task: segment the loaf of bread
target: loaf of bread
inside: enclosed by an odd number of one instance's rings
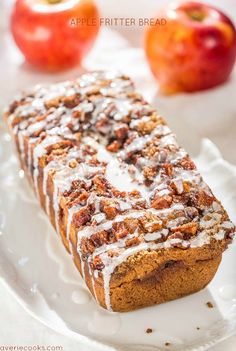
[[[93,72],[84,74],[77,79],[49,86],[36,86],[34,90],[17,97],[6,112],[5,116],[17,148],[21,165],[29,179],[42,206],[45,210],[91,292],[100,305],[109,310],[118,311],[128,311],[178,298],[198,291],[208,284],[216,272],[224,250],[232,240],[235,229],[226,212],[202,178],[186,151],[178,145],[176,138],[157,111],[138,94],[130,78],[115,72]]]

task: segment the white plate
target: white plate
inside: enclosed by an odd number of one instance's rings
[[[36,318],[56,331],[73,337],[82,342],[98,342],[97,348],[103,350],[115,348],[121,350],[182,350],[202,350],[236,332],[236,272],[235,268],[236,254],[236,248],[235,243],[225,252],[221,266],[211,284],[201,292],[172,302],[127,313],[111,313],[101,309],[93,300],[60,241],[43,212],[40,208],[19,167],[16,158],[13,153],[12,146],[9,136],[1,125],[0,144],[0,271],[2,280],[22,305]],[[203,140],[201,154],[196,161],[204,177],[229,212],[232,220],[236,221],[236,168],[224,161],[215,146],[208,140]],[[213,302],[214,308],[208,308],[206,302]],[[153,328],[153,333],[146,333],[146,328]]]

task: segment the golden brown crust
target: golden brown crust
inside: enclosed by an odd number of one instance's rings
[[[143,251],[140,261],[127,265],[127,271],[122,273],[114,273],[110,284],[112,311],[123,312],[133,310],[139,308],[158,304],[188,295],[203,289],[213,278],[217,270],[222,258],[221,250],[210,252],[205,247],[200,257],[195,249],[184,251],[178,250],[168,250],[171,252],[163,253],[162,257],[154,257],[159,255],[155,252],[149,253]],[[93,295],[95,290],[96,297],[102,307],[106,308],[104,292],[102,279],[95,279],[94,287],[92,287],[91,277],[86,268],[85,281]],[[73,257],[77,268],[81,272],[80,260],[76,249],[73,248]]]
[[[182,261],[168,261],[160,268],[152,272],[152,274],[146,275],[142,278],[133,280],[111,289],[111,302],[114,311],[128,311],[142,307],[158,304],[185,296],[196,292],[204,288],[213,278],[221,261],[221,255],[211,259],[189,263]]]

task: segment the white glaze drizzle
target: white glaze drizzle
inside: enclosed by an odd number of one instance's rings
[[[33,173],[34,184],[35,190],[37,197],[39,197],[38,180],[38,162],[39,158],[46,154],[47,150],[46,149],[47,147],[56,143],[62,140],[59,136],[55,135],[56,136],[48,136],[36,146],[33,150],[33,164],[34,168]]]
[[[97,118],[102,116],[104,109],[110,108],[113,119],[119,123],[129,114],[132,118],[130,128],[135,129],[139,123],[148,122],[151,108],[148,104],[135,103],[123,93],[134,92],[132,82],[121,77],[115,72],[94,72],[96,73],[82,75],[77,81],[61,83],[47,87],[36,87],[34,92],[35,98],[26,97],[26,104],[17,107],[15,113],[9,116],[9,124],[14,122],[15,117],[24,117],[19,125],[26,135],[33,135],[46,127],[47,133],[46,138],[37,144],[38,139],[31,137],[28,143],[28,167],[30,171],[32,164],[30,148],[31,143],[35,141],[36,145],[33,149],[33,177],[35,189],[38,196],[38,161],[46,152],[46,147],[66,138],[73,139],[73,134],[67,126],[67,123],[72,123],[75,132],[79,125],[79,121],[71,118],[72,112],[91,113],[91,123],[95,123]],[[98,271],[92,272],[89,264],[95,255],[99,255],[105,265],[103,272],[105,300],[108,309],[111,309],[110,296],[110,278],[116,267],[123,262],[130,256],[141,250],[167,248],[177,244],[188,247],[198,247],[209,243],[211,239],[207,229],[219,224],[219,231],[212,236],[217,240],[224,239],[225,231],[234,227],[230,221],[221,222],[221,214],[211,213],[212,211],[221,212],[222,208],[217,202],[213,202],[212,206],[205,210],[206,218],[202,218],[199,222],[202,231],[189,241],[177,239],[171,239],[167,237],[166,241],[159,243],[154,242],[163,236],[167,236],[169,231],[167,228],[143,235],[145,242],[130,248],[125,248],[125,240],[138,236],[137,231],[116,243],[104,245],[95,249],[94,253],[88,258],[88,268],[91,279],[95,297],[94,280]],[[137,168],[131,178],[127,165],[119,160],[106,150],[104,146],[87,137],[81,142],[93,145],[97,152],[98,161],[107,163],[105,170],[105,177],[111,185],[121,191],[138,190],[143,198],[148,202],[152,193],[143,183],[144,179],[142,172]],[[46,200],[46,210],[49,214],[49,200],[47,192],[47,186],[48,176],[51,169],[55,170],[54,180],[53,203],[57,232],[60,230],[58,221],[59,201],[61,194],[65,191],[70,189],[73,181],[80,179],[89,183],[88,176],[104,171],[104,167],[81,164],[74,168],[69,167],[67,162],[52,161],[44,168],[43,179],[43,190]],[[99,230],[109,230],[114,222],[122,221],[126,218],[138,218],[149,212],[161,217],[166,215],[171,211],[184,209],[184,205],[175,205],[165,210],[132,210],[132,201],[127,196],[124,200],[116,199],[121,211],[125,211],[125,213],[117,215],[114,220],[106,220],[105,215],[100,212],[99,204],[100,198],[91,193],[86,204],[94,202],[95,210],[93,218],[98,225],[88,226],[78,231],[78,244],[77,249],[81,262],[82,275],[84,276],[84,264],[80,244],[82,238],[88,238]],[[166,125],[157,125],[150,134],[139,136],[137,132],[136,138],[116,155],[125,161],[129,153],[141,151],[153,138],[161,149],[169,148],[167,162],[174,165],[188,154],[178,146],[175,136]],[[47,112],[45,104],[62,96],[71,96],[78,93],[84,95],[92,92],[98,88],[103,95],[100,100],[96,101],[94,111],[93,106],[88,100],[81,103],[73,109],[69,109],[64,106],[52,109],[45,120],[34,123],[28,125],[28,117]],[[212,195],[196,170],[184,170],[177,167],[172,180],[178,194],[182,194],[184,190],[183,181],[199,186],[207,194]],[[164,181],[161,174],[157,172],[152,188],[161,196],[169,195],[170,191]],[[154,166],[162,162],[161,152],[152,159],[141,157],[137,164],[141,169],[145,166]],[[72,206],[68,211],[68,219],[66,233],[69,242],[69,235],[74,214],[83,206]],[[19,131],[16,125],[12,132],[18,136],[21,158],[25,156],[23,131]],[[185,222],[181,216],[168,223],[168,228],[172,228]],[[107,254],[107,250],[118,247],[121,255],[110,258]],[[115,80],[110,85],[104,86],[103,81],[111,79]],[[69,152],[66,157],[66,161],[72,157],[73,152]],[[47,127],[54,122],[59,118],[58,124]],[[141,118],[137,118],[138,113],[142,114]],[[106,134],[106,127],[102,131]]]
[[[143,185],[139,185],[139,183],[132,179],[128,170],[128,166],[123,163],[121,164],[117,158],[111,153],[106,150],[105,147],[98,143],[91,137],[85,137],[83,140],[84,143],[90,145],[97,150],[97,159],[101,162],[107,162],[106,173],[105,172],[106,178],[111,185],[121,191],[128,191],[137,190],[141,193],[142,197],[148,200],[150,193],[147,188]]]
[[[130,144],[126,146],[124,150],[120,151],[118,155],[119,156],[123,159],[125,159],[130,152],[139,151],[143,149],[145,145],[155,137],[158,136],[162,138],[161,140],[163,140],[166,135],[172,132],[170,130],[166,125],[157,125],[153,131],[149,134],[135,138]],[[176,139],[172,133],[170,137],[174,140]]]
[[[27,158],[27,163],[29,174],[31,174],[32,161],[31,148],[31,144],[30,139],[28,143]]]
[[[23,159],[24,161],[25,156],[24,141],[24,135],[22,131],[18,131],[17,138],[18,136],[19,147],[22,161]]]

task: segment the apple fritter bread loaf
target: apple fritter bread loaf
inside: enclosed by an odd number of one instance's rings
[[[81,75],[78,79],[48,86],[36,86],[33,91],[20,95],[4,114],[16,144],[21,165],[29,179],[42,206],[46,212],[94,297],[102,307],[115,311],[127,311],[177,298],[197,291],[205,287],[213,277],[221,260],[222,254],[232,239],[235,229],[226,212],[204,181],[186,151],[178,145],[176,138],[157,111],[138,94],[130,78],[115,72],[92,72]]]

